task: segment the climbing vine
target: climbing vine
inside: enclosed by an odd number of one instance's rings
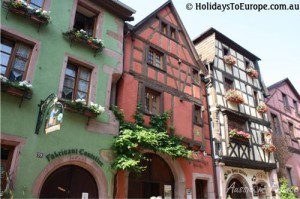
[[[112,167],[117,170],[126,170],[132,172],[139,172],[143,171],[147,168],[141,165],[142,161],[147,159],[142,152],[145,149],[151,150],[154,152],[159,152],[167,154],[175,158],[183,157],[184,158],[190,158],[192,152],[184,147],[180,137],[173,135],[169,135],[166,130],[167,128],[167,121],[171,115],[168,113],[163,113],[162,115],[152,116],[150,122],[151,127],[147,128],[148,127],[143,126],[144,120],[143,121],[142,107],[138,104],[134,117],[136,121],[135,124],[124,122],[124,113],[116,107],[111,108],[113,111],[120,123],[120,135],[115,138],[113,144],[113,150],[115,151],[116,157],[115,161],[113,162]]]

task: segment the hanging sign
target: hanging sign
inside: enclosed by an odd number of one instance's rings
[[[57,102],[56,102],[49,108],[45,124],[45,132],[46,134],[57,130],[60,130],[60,126],[62,122],[63,116],[63,105],[61,103]]]

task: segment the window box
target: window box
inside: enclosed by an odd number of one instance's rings
[[[223,58],[225,63],[228,65],[232,66],[236,64],[237,61],[236,58],[235,58],[231,55],[225,55]]]
[[[249,142],[249,139],[251,139],[251,134],[248,133],[243,131],[239,131],[236,129],[231,129],[229,132],[229,137],[230,137],[232,141],[245,142]]]
[[[264,102],[260,102],[256,109],[259,113],[264,113],[268,111],[268,107],[267,106]]]
[[[27,17],[28,17],[33,21],[41,25],[45,25],[49,23],[51,18],[50,16],[50,12],[44,10],[40,8],[34,8],[29,4],[23,0],[17,0],[19,1],[13,0],[10,1],[6,3],[8,7],[8,11],[13,13]]]
[[[250,67],[246,69],[246,73],[252,78],[253,78],[257,79],[259,75],[258,72],[258,71],[251,67]]]
[[[225,99],[228,101],[238,104],[244,103],[244,100],[242,94],[238,91],[234,89],[229,89],[225,94]]]
[[[276,151],[276,147],[272,144],[263,144],[262,147],[263,150],[270,153],[271,152],[272,152]]]
[[[93,37],[88,36],[88,35],[84,29],[78,30],[74,29],[63,33],[64,36],[68,38],[71,42],[77,42],[82,43],[86,45],[91,48],[96,50],[96,52],[100,52],[103,50],[104,46],[104,44],[102,40],[101,39],[97,39]]]
[[[31,99],[32,97],[32,85],[30,84],[26,81],[11,81],[9,80],[5,77],[1,75],[1,90],[6,93],[19,97],[21,97],[27,99]]]
[[[81,114],[89,118],[95,118],[99,115],[105,111],[105,108],[100,105],[91,102],[90,105],[86,105],[86,101],[82,99],[78,99],[74,101],[67,100],[66,102],[65,100],[65,105],[66,105],[65,109],[69,111]]]

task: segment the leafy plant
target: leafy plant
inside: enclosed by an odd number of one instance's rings
[[[224,58],[224,62],[229,65],[231,66],[235,64],[236,64],[236,58],[235,58],[231,55],[226,55],[222,58]]]
[[[254,78],[258,78],[259,74],[258,75],[258,71],[251,67],[250,67],[246,69],[246,73],[251,77]]]
[[[229,89],[225,94],[225,99],[229,101],[234,102],[239,104],[240,103],[244,103],[244,100],[242,94],[238,91],[234,89]]]
[[[5,77],[6,76],[0,75],[1,83],[2,84],[5,86],[9,87],[13,87],[18,89],[28,91],[32,91],[32,85],[28,82],[26,80],[22,81],[12,81]]]
[[[4,171],[2,171],[1,175],[2,175],[6,182],[6,185],[4,190],[2,191],[1,192],[1,198],[6,199],[13,199],[14,197],[13,191],[12,188],[12,183],[11,176],[8,172]]]
[[[299,187],[293,186],[289,186],[286,178],[280,178],[279,181],[280,182],[279,193],[281,199],[295,199],[297,198],[295,194],[295,193],[299,191],[298,188]]]
[[[84,112],[82,111],[88,110],[98,115],[104,112],[105,110],[106,109],[102,106],[92,102],[90,102],[90,106],[89,104],[88,106],[85,100],[86,99],[76,99],[75,101],[67,100],[66,103],[70,108],[74,109],[79,112]]]
[[[151,150],[155,152],[159,152],[167,154],[175,158],[183,157],[184,158],[190,158],[192,153],[192,152],[184,147],[181,143],[181,138],[177,136],[173,135],[168,135],[166,131],[166,122],[168,118],[169,113],[164,113],[163,115],[151,118],[151,128],[147,128],[137,124],[141,124],[141,117],[140,106],[138,106],[136,113],[135,118],[139,120],[134,124],[131,124],[124,121],[124,113],[116,107],[113,107],[112,110],[115,114],[116,118],[120,120],[120,135],[114,138],[114,142],[112,148],[115,150],[116,158],[112,165],[113,168],[117,170],[125,170],[139,173],[147,168],[140,164],[142,161],[147,159],[142,153],[142,149],[147,149]]]
[[[236,129],[231,129],[229,132],[229,137],[233,138],[233,137],[245,139],[246,140],[251,138],[251,134],[241,131],[239,131]]]

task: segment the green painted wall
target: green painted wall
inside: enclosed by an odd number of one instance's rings
[[[33,183],[37,176],[48,164],[48,162],[45,156],[49,153],[63,149],[82,148],[86,151],[98,155],[100,149],[109,149],[111,145],[113,136],[105,133],[107,132],[99,133],[90,132],[85,129],[87,118],[82,115],[65,111],[63,123],[60,131],[56,131],[48,134],[44,134],[42,125],[39,136],[34,133],[38,112],[38,103],[52,93],[57,93],[61,74],[64,56],[67,53],[88,61],[94,64],[98,65],[98,82],[96,94],[96,103],[105,105],[107,90],[107,85],[110,84],[108,74],[103,72],[103,65],[117,67],[118,61],[113,58],[100,53],[95,58],[92,50],[82,45],[78,44],[70,45],[69,41],[62,36],[62,32],[68,31],[69,27],[71,11],[73,6],[74,1],[56,1],[52,0],[50,9],[51,13],[52,22],[46,26],[40,28],[39,32],[36,24],[27,19],[11,13],[5,18],[7,11],[1,7],[1,25],[24,34],[41,42],[41,48],[39,52],[32,83],[34,93],[31,100],[24,100],[20,109],[18,106],[21,98],[1,93],[1,133],[18,136],[26,139],[26,143],[21,151],[17,173],[17,178],[14,184],[14,197],[17,198],[23,197],[22,193],[25,189],[25,198],[32,197],[32,189]],[[118,45],[118,41],[107,35],[107,29],[117,33],[117,26],[115,17],[110,12],[105,12],[103,26],[101,29],[105,47],[121,55],[123,49]],[[101,168],[105,174],[107,179],[109,189],[110,189],[113,176],[109,164],[105,160],[101,159],[104,164]],[[108,115],[104,114],[97,118],[101,122],[108,123]],[[43,158],[37,158],[37,152],[45,153]],[[109,190],[110,195],[113,190]]]

